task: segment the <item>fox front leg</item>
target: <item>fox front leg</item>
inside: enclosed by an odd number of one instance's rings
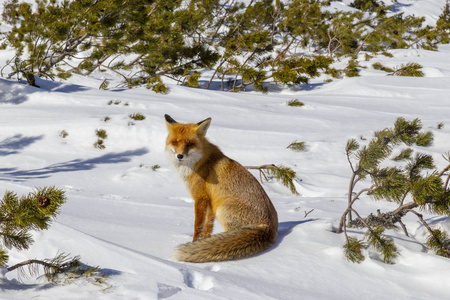
[[[212,210],[210,206],[208,206],[207,209],[204,226],[203,227],[203,231],[202,238],[206,238],[210,236],[211,236],[213,229],[214,225],[215,215]]]
[[[207,201],[203,200],[196,200],[195,203],[195,215],[194,230],[194,234],[193,241],[195,241],[204,237],[204,230],[203,226],[205,223],[205,219],[207,214],[208,204],[207,206]]]

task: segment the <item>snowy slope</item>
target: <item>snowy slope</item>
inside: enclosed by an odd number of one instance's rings
[[[62,252],[80,255],[84,264],[100,266],[110,276],[108,282],[112,287],[106,290],[84,281],[64,286],[51,286],[33,278],[17,283],[13,272],[0,279],[0,299],[286,299],[448,299],[450,261],[426,251],[420,243],[424,241],[425,230],[414,217],[406,219],[411,238],[405,237],[401,231],[389,231],[402,252],[394,265],[382,264],[372,252],[361,265],[348,263],[343,254],[344,237],[332,232],[345,208],[350,169],[344,153],[345,144],[349,138],[370,138],[374,131],[391,126],[397,117],[421,119],[425,129],[435,133],[434,144],[425,150],[433,155],[438,167],[444,167],[443,153],[450,150],[450,46],[442,46],[439,52],[416,50],[395,50],[391,59],[380,56],[368,62],[360,77],[342,79],[325,84],[314,84],[296,89],[274,89],[266,95],[254,93],[228,93],[182,87],[171,83],[169,95],[158,95],[144,88],[129,90],[98,90],[100,80],[75,76],[65,82],[38,81],[39,89],[0,77],[0,196],[8,189],[24,195],[37,187],[54,185],[67,191],[68,201],[49,230],[34,234],[35,244],[27,251],[9,251],[11,265],[30,258],[48,258]],[[178,263],[170,259],[176,245],[190,241],[193,234],[193,202],[166,160],[164,153],[166,130],[163,118],[165,112],[181,122],[196,122],[212,116],[209,139],[231,157],[246,165],[271,163],[287,165],[295,170],[300,180],[297,184],[300,195],[295,196],[275,181],[263,184],[279,214],[279,237],[275,247],[256,257],[232,262],[197,264]],[[391,67],[414,61],[424,66],[425,78],[391,77],[370,67],[376,61]],[[441,4],[433,1],[398,1],[403,9],[419,9],[427,3],[432,18],[440,13]],[[372,201],[365,196],[357,207],[364,215],[380,208],[384,211],[392,209],[394,204]],[[94,148],[96,129],[106,129],[105,150]],[[295,140],[307,142],[308,151],[298,153],[285,148]],[[427,220],[450,229],[450,220],[444,217],[426,216]],[[307,105],[299,108],[285,106],[286,100],[298,99]],[[129,124],[131,113],[142,113],[147,119]],[[4,61],[10,53],[0,51],[0,60]],[[59,135],[63,129],[69,134],[65,139]],[[436,129],[439,122],[445,123],[443,129]],[[214,231],[222,231],[218,223]],[[153,172],[153,165],[162,166]],[[120,104],[107,104],[112,100]]]

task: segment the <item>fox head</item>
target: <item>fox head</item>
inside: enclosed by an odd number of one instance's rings
[[[202,157],[205,144],[205,136],[211,122],[211,117],[197,123],[189,123],[185,124],[176,122],[173,118],[166,114],[165,119],[168,131],[168,136],[166,142],[166,152],[170,160],[176,165],[183,165],[193,167],[197,161],[199,161]]]

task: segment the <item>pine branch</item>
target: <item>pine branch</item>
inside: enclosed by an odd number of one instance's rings
[[[42,266],[46,277],[50,282],[55,282],[58,274],[67,273],[79,272],[80,266],[80,258],[78,255],[72,258],[63,253],[56,256],[55,258],[42,260],[32,259],[24,261],[7,268],[7,271],[10,272],[18,269],[20,274],[25,275],[24,267],[28,267],[29,272],[32,276],[39,273],[39,266]]]
[[[433,230],[424,219],[422,214],[419,213],[411,209],[411,210],[408,211],[411,212],[416,215],[424,226],[428,231],[430,233],[430,237],[427,242],[428,247],[436,251],[437,254],[446,257],[450,258],[450,239],[449,241],[448,236],[445,232],[441,232],[440,230]]]
[[[362,241],[358,240],[357,238],[351,237],[347,237],[347,242],[344,246],[346,259],[351,262],[361,263],[361,262],[365,260],[365,258],[363,254],[362,253],[362,249],[366,248],[366,244]]]
[[[47,229],[50,224],[52,218],[55,218],[59,211],[59,207],[66,201],[65,192],[54,187],[36,189],[38,190],[20,198],[15,193],[7,191],[0,202],[0,232],[1,244],[9,248],[15,248],[18,250],[28,249],[30,245],[34,242],[29,230],[40,230]],[[0,265],[6,264],[6,252],[0,246]]]
[[[7,251],[1,247],[0,248],[0,267],[5,267],[9,259],[9,256],[7,255]]]
[[[348,214],[349,218],[348,221],[350,222],[352,221],[351,216],[351,212],[354,211],[353,207],[352,207],[354,203],[358,200],[361,195],[366,192],[368,193],[372,193],[376,188],[376,187],[377,186],[373,185],[371,187],[360,190],[356,195],[352,197],[353,191],[353,187],[349,192],[348,201],[349,201],[347,209],[345,211],[341,217],[338,229],[337,229],[336,233],[342,233],[346,226],[347,216]],[[350,183],[351,187],[352,186],[354,184]]]
[[[398,256],[398,251],[395,245],[391,240],[381,234],[384,232],[384,227],[378,226],[375,230],[365,222],[361,217],[356,210],[352,209],[352,210],[364,224],[368,229],[366,233],[366,238],[368,239],[369,245],[371,245],[377,250],[382,253],[383,257],[383,262],[390,264],[392,263],[394,258]]]
[[[399,159],[408,160],[404,166],[387,167],[379,168],[380,164],[385,161],[392,152],[394,148],[402,144],[409,146],[413,144],[420,146],[428,146],[434,135],[430,132],[421,132],[422,125],[419,119],[408,121],[402,118],[397,118],[393,129],[387,128],[375,133],[372,140],[360,150],[356,140],[348,140],[346,148],[346,153],[352,172],[348,190],[348,206],[341,217],[337,233],[345,232],[346,238],[346,256],[350,255],[351,244],[346,232],[348,226],[367,227],[366,237],[370,245],[382,253],[384,262],[389,263],[398,255],[398,251],[393,241],[382,235],[384,228],[394,228],[396,223],[400,224],[406,236],[409,236],[408,231],[401,219],[409,212],[416,214],[432,236],[426,244],[440,255],[447,256],[450,252],[450,241],[445,233],[430,228],[421,215],[412,210],[417,207],[428,210],[433,213],[441,215],[450,215],[450,193],[448,186],[450,179],[450,165],[446,166],[441,172],[433,171],[429,174],[423,176],[424,170],[436,168],[431,155],[419,153],[412,159],[411,154],[412,150],[408,148],[399,155]],[[398,207],[394,210],[386,213],[370,214],[365,218],[361,218],[352,206],[363,191],[370,193],[374,199],[382,199],[399,203]],[[370,188],[362,189],[357,195],[353,192],[357,182],[369,176],[373,184]],[[358,217],[356,221],[351,221],[351,213],[355,213]],[[413,201],[404,203],[408,196],[412,197]],[[353,156],[358,160],[354,165],[352,160]],[[450,152],[446,158],[450,163]],[[347,218],[350,220],[347,226]]]
[[[50,268],[55,268],[55,266],[47,262],[40,260],[33,259],[25,261],[22,262],[7,268],[7,271],[10,272],[22,267],[30,265],[41,265],[47,268],[52,269]]]
[[[250,169],[254,169],[259,170],[260,174],[260,179],[263,183],[262,176],[264,176],[265,180],[268,181],[268,179],[264,171],[266,170],[270,176],[271,174],[285,186],[289,188],[292,194],[298,194],[295,186],[293,180],[295,179],[296,175],[295,171],[287,167],[281,166],[277,166],[273,164],[266,164],[259,166],[247,166],[244,168]]]

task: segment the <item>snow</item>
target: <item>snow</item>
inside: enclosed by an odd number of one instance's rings
[[[402,231],[389,231],[401,253],[392,266],[382,263],[373,252],[367,251],[365,261],[360,264],[347,263],[343,252],[344,236],[333,233],[346,206],[350,169],[343,150],[348,139],[370,138],[374,131],[391,126],[398,117],[422,120],[424,130],[431,130],[435,136],[433,145],[423,150],[433,155],[439,169],[446,165],[441,155],[450,150],[450,46],[444,44],[438,51],[412,50],[392,50],[393,58],[378,56],[367,63],[361,58],[361,77],[338,79],[324,85],[317,82],[295,89],[273,89],[266,95],[252,92],[234,93],[188,88],[169,83],[169,95],[158,95],[145,88],[98,90],[102,80],[75,76],[64,82],[37,80],[40,89],[0,77],[0,196],[8,189],[24,195],[36,187],[53,186],[66,190],[68,200],[49,230],[33,233],[35,243],[26,251],[9,250],[10,265],[32,258],[50,258],[59,253],[79,254],[84,265],[99,266],[108,276],[108,289],[81,280],[69,285],[51,285],[33,277],[19,282],[16,273],[0,274],[0,299],[316,299],[448,299],[450,287],[447,283],[450,270],[450,260],[434,255],[423,247],[427,232],[417,219],[411,216],[404,221],[412,237],[406,237]],[[258,256],[231,262],[197,264],[175,262],[171,257],[175,246],[192,240],[194,216],[192,200],[166,159],[164,152],[166,132],[163,116],[166,112],[180,122],[197,122],[212,116],[212,124],[207,135],[224,153],[245,165],[283,164],[295,170],[300,180],[295,183],[300,195],[293,195],[277,182],[265,182],[264,186],[279,214],[279,237],[274,247]],[[375,61],[391,67],[415,61],[424,67],[425,77],[418,78],[386,76],[386,72],[374,70],[371,66]],[[399,1],[395,4],[406,12],[420,14],[436,19],[445,1]],[[355,207],[363,214],[394,209],[394,204],[381,201],[375,202],[364,196]],[[425,214],[426,221],[450,230],[450,219]],[[94,148],[96,129],[106,129],[105,150]],[[307,152],[294,152],[285,148],[295,140],[307,142]],[[286,101],[296,98],[305,103],[305,107],[287,107]],[[142,113],[147,119],[129,124],[131,113]],[[0,58],[2,63],[11,56],[9,51],[1,51]],[[59,135],[63,129],[69,134],[65,139]],[[352,229],[352,234],[360,235],[363,231]],[[218,223],[214,232],[222,231]],[[121,103],[108,105],[111,100]],[[442,121],[444,128],[436,129]],[[102,121],[108,115],[111,121]]]

